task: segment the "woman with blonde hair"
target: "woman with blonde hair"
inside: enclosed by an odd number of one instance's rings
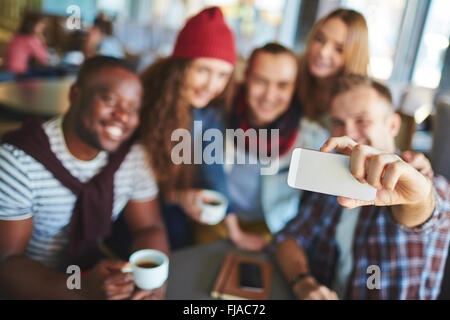
[[[193,164],[176,164],[172,158],[172,150],[180,142],[171,140],[175,130],[182,129],[192,133],[193,121],[202,121],[204,131],[214,124],[214,118],[220,106],[224,106],[232,86],[231,78],[236,60],[236,54],[233,33],[226,24],[221,11],[217,6],[205,9],[189,19],[178,35],[173,52],[169,57],[160,59],[143,71],[141,76],[144,87],[144,94],[141,115],[141,140],[148,154],[149,162],[158,183],[162,197],[163,211],[173,249],[190,243],[190,237],[184,212],[188,210],[200,210],[195,204],[196,200],[201,197],[201,190],[195,188],[195,173]],[[199,212],[191,212],[190,216],[196,216]]]
[[[352,74],[367,75],[369,62],[368,30],[366,21],[361,13],[348,9],[337,9],[319,20],[313,27],[308,37],[306,49],[299,59],[298,88],[297,92],[302,106],[304,115],[310,120],[318,121],[323,127],[329,127],[327,120],[331,92],[337,78],[343,74]]]

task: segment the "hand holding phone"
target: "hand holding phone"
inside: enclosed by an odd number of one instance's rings
[[[434,209],[435,204],[432,181],[395,154],[381,151],[373,147],[359,144],[354,141],[350,138],[345,136],[331,138],[322,146],[321,151],[326,152],[337,150],[350,155],[350,169],[352,174],[355,178],[365,182],[370,186],[376,188],[376,197],[372,200],[368,200],[349,197],[345,198],[338,198],[339,203],[347,208],[352,208],[365,205],[386,206],[392,206],[393,214],[399,222],[407,226],[412,226],[419,225],[428,219]]]
[[[354,177],[350,171],[350,157],[346,155],[322,152],[308,149],[296,148],[293,152],[290,165],[288,177],[288,185],[294,188],[349,198],[367,201],[374,201],[377,190],[371,185],[361,183]]]

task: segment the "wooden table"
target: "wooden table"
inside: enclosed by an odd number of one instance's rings
[[[270,300],[290,300],[295,298],[291,292],[290,288],[287,282],[271,256],[266,252],[251,252],[237,249],[229,240],[222,240],[211,244],[194,246],[172,252],[170,259],[168,285],[166,295],[166,299],[171,300],[180,300],[184,299],[195,300],[209,300],[213,299],[210,294],[223,263],[226,255],[230,252],[270,262],[273,266],[273,274],[270,295]]]
[[[35,79],[15,81],[9,81],[0,83],[0,106],[7,112],[24,117],[31,116],[37,116],[43,118],[49,118],[65,112],[69,105],[69,93],[70,87],[75,80],[75,77],[65,77],[63,78],[55,78]]]

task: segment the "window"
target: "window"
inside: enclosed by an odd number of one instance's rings
[[[407,0],[341,0],[341,6],[355,10],[363,14],[367,22],[369,30],[369,37],[371,74],[376,78],[386,80],[390,78],[393,70],[394,60],[404,11]]]
[[[124,0],[98,0],[97,5],[97,10],[105,13],[111,16],[116,16],[122,11],[126,9],[126,4]]]
[[[431,88],[437,88],[441,79],[441,73],[443,68],[446,51],[449,45],[450,27],[450,21],[449,17],[450,7],[450,1],[446,0],[432,0],[431,4],[420,43],[418,54],[414,68],[412,82],[416,85]]]
[[[119,0],[114,0],[115,5],[109,5],[109,1],[100,0],[98,8],[113,9],[126,1],[129,9],[119,13],[115,30],[115,34],[130,53],[143,55],[139,68],[144,67],[153,61],[157,56],[165,56],[170,54],[177,35],[187,19],[206,7],[213,6],[220,6],[227,23],[234,32],[237,50],[239,55],[246,58],[255,47],[260,46],[270,41],[277,41],[289,47],[293,47],[294,45],[301,0],[162,0],[135,0],[131,1]]]
[[[221,7],[230,26],[235,33],[238,52],[246,58],[254,48],[279,38],[279,30],[282,24],[286,0],[273,1],[271,0],[235,1],[215,0],[205,0],[203,6],[217,5]]]

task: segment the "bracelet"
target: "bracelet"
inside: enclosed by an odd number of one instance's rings
[[[295,286],[296,282],[297,283],[303,279],[307,277],[311,276],[313,275],[309,272],[305,272],[305,273],[298,274],[293,277],[290,282],[291,289],[292,288]]]

